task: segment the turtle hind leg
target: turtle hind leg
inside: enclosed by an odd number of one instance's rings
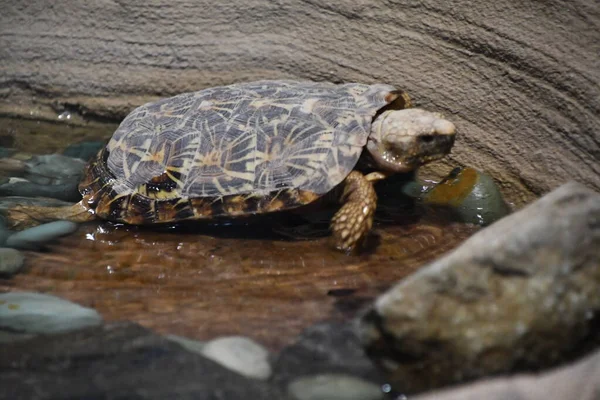
[[[94,219],[94,212],[84,205],[83,200],[71,206],[55,207],[47,207],[27,205],[18,205],[7,209],[4,213],[6,227],[12,230],[21,230],[48,222],[59,220],[66,220],[74,222],[86,222]]]
[[[363,242],[372,227],[377,201],[377,196],[372,183],[386,176],[377,172],[365,176],[357,171],[352,171],[341,184],[339,188],[338,201],[343,205],[334,216],[331,221],[331,228],[336,247],[342,251],[351,252],[357,249]]]

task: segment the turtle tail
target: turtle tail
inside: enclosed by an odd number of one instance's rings
[[[21,230],[47,222],[59,220],[66,220],[74,222],[85,222],[94,220],[94,212],[84,205],[83,200],[71,206],[53,207],[47,207],[27,205],[20,205],[7,209],[4,214],[6,227],[12,230]]]

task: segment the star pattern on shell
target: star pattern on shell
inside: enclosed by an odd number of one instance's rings
[[[124,119],[96,163],[90,167],[90,178],[82,184],[83,189],[95,193],[100,205],[96,212],[114,215],[113,219],[122,220],[141,213],[141,219],[169,220],[272,211],[306,204],[329,191],[343,180],[355,166],[369,135],[371,122],[376,112],[389,103],[394,87],[381,84],[369,85],[282,81],[261,81],[207,89],[163,99],[138,107]]]

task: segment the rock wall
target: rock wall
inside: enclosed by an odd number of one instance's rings
[[[475,1],[345,0],[330,2],[311,0],[250,0],[223,2],[205,1],[123,0],[39,0],[32,2],[3,0],[0,24],[0,114],[27,115],[48,106],[55,112],[65,108],[94,117],[122,118],[131,108],[152,98],[231,82],[265,78],[294,78],[337,81],[387,82],[409,90],[418,105],[442,111],[455,120],[462,134],[448,164],[470,165],[490,173],[501,182],[510,200],[519,205],[571,178],[600,190],[600,3],[595,0],[558,1],[518,0]]]

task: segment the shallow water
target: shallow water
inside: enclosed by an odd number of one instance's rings
[[[397,184],[389,181],[378,188],[380,200],[376,223],[366,250],[357,255],[345,255],[332,248],[326,231],[331,210],[319,214],[283,213],[245,223],[174,226],[159,228],[142,228],[98,222],[82,225],[76,233],[47,245],[43,251],[27,252],[26,268],[10,280],[0,280],[0,290],[31,290],[57,295],[97,309],[106,320],[131,320],[162,332],[202,339],[228,334],[242,334],[256,339],[275,350],[289,342],[304,328],[315,322],[326,319],[346,319],[355,316],[357,311],[386,289],[421,266],[457,246],[479,228],[472,225],[451,222],[448,215],[417,207],[400,195]],[[70,128],[72,132],[55,142],[56,131],[38,130],[40,146],[25,150],[38,153],[60,151],[73,141],[105,139],[105,132],[94,135]],[[14,139],[12,145],[24,151],[18,139]],[[21,130],[31,129],[29,120]]]

